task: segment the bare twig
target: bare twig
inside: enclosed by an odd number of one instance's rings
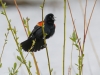
[[[26,29],[23,22],[23,17],[22,19],[21,13],[16,2],[16,0],[14,0],[15,5],[17,9],[21,19],[23,26],[27,36],[28,36]]]
[[[25,27],[23,21],[21,14],[21,13],[16,2],[16,0],[14,0],[14,2],[18,11],[19,14],[23,25],[25,31],[28,38],[28,35]],[[34,53],[31,53],[32,57],[33,55],[35,66],[36,66],[37,74],[40,75],[38,66],[36,60]],[[27,54],[25,58],[29,55]],[[20,63],[20,66],[19,67],[22,65]],[[19,69],[20,68],[18,68],[18,69]]]
[[[48,51],[47,45],[46,47],[46,51],[48,63],[49,73],[51,75],[51,74],[50,61]],[[43,20],[44,8],[45,0],[43,0],[42,7],[41,5],[42,11],[42,20],[43,23]],[[45,34],[44,29],[44,24],[42,23],[43,25],[42,26],[43,35],[44,39],[44,43],[46,44]]]
[[[85,32],[86,28],[85,30],[86,26],[85,28],[86,24],[85,26],[86,22],[86,12],[87,4],[87,0],[86,1],[85,9],[84,18],[84,33],[83,44],[83,49],[84,51],[85,39]]]
[[[62,75],[64,75],[65,71],[65,51],[66,39],[66,0],[64,0],[64,37],[63,50],[63,64]]]
[[[8,33],[9,35],[9,29],[6,35],[6,32],[5,34],[5,38],[6,36],[5,41],[3,47],[2,52],[0,56],[0,64],[1,62],[2,57],[4,50],[4,49],[7,43]]]
[[[88,30],[90,23],[92,16],[94,10],[97,0],[95,0],[94,6],[93,6],[91,14],[89,20],[86,31],[85,36],[85,40],[86,38],[86,37]]]

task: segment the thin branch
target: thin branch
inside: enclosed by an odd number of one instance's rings
[[[14,0],[14,2],[19,14],[23,25],[26,35],[28,36],[27,31],[24,25],[22,15],[21,17],[21,13],[16,2],[16,0]]]
[[[95,0],[94,6],[93,6],[91,14],[89,20],[86,31],[85,36],[85,40],[86,38],[86,37],[88,30],[90,23],[92,16],[94,10],[97,0]]]
[[[37,73],[36,71],[37,75],[40,75],[40,73],[39,69],[37,65],[35,65],[36,69]],[[37,64],[37,62],[33,53],[31,53],[32,56],[35,64]]]
[[[86,22],[86,12],[87,4],[87,0],[86,1],[85,9],[84,18],[84,33],[83,44],[83,49],[84,51],[85,39],[85,32],[86,28],[85,30],[86,26],[85,28],[86,24],[85,26]]]
[[[28,36],[27,31],[24,25],[23,20],[21,14],[21,13],[16,2],[16,0],[14,0],[14,2],[18,11],[19,14],[23,25],[25,31],[28,38]],[[37,74],[40,75],[38,66],[36,60],[34,53],[31,53],[32,57],[33,55],[35,65],[36,67]],[[27,54],[25,58],[29,55]],[[20,66],[19,67],[22,65],[20,63]],[[20,68],[18,68],[18,69],[19,69]]]
[[[3,47],[0,58],[0,64],[1,62],[2,57],[4,50],[4,49],[7,43],[8,36],[9,32],[9,29],[7,33],[5,33],[5,38],[6,36],[5,41]]]
[[[65,54],[66,42],[66,0],[64,0],[64,37],[63,50],[63,64],[62,75],[66,75],[64,74],[65,72]]]
[[[47,45],[46,47],[46,51],[48,62],[49,74],[51,75],[51,74],[50,61],[48,51]],[[44,24],[42,23],[43,25],[42,24],[42,28],[44,40],[45,46],[46,44],[46,42],[44,29]],[[43,20],[44,8],[45,0],[44,0],[41,7],[42,9],[42,20],[43,23]]]
[[[73,53],[72,55],[73,51],[73,43],[72,41],[72,45],[71,54],[71,63],[70,67],[71,65],[71,70],[70,75],[72,74],[72,57]],[[74,32],[74,31],[73,30],[73,32]]]

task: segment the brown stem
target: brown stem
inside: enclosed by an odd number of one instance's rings
[[[23,20],[21,14],[21,13],[16,2],[16,0],[14,0],[14,2],[18,11],[19,14],[23,25],[25,31],[28,38],[28,34],[23,22]],[[40,75],[38,66],[36,60],[34,53],[31,53],[34,59],[34,61],[38,75]],[[26,58],[26,57],[25,56],[25,58]],[[19,65],[19,67],[20,67],[20,66]]]

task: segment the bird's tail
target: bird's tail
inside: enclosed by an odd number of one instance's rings
[[[35,43],[33,47],[30,51],[34,52],[39,51],[47,46],[45,45],[44,40],[45,39],[36,39]]]
[[[26,40],[21,43],[21,46],[24,51],[28,51],[31,47],[33,42],[31,38],[30,38]]]

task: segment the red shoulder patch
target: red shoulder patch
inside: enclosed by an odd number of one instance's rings
[[[37,23],[37,26],[41,26],[44,25],[44,21],[41,21]]]
[[[37,23],[37,26],[43,27],[41,26],[44,25],[44,21],[41,21]],[[56,27],[55,23],[54,26]]]

